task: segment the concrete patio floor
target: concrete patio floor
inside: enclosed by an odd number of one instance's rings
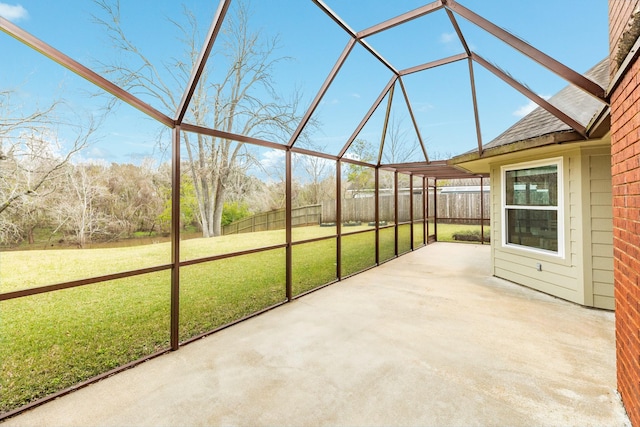
[[[319,425],[506,426],[630,426],[616,391],[613,313],[581,307],[489,276],[490,250],[489,246],[437,243],[331,286],[85,388],[7,420],[3,426],[147,426],[276,425],[315,426]]]

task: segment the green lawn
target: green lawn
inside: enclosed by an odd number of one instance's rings
[[[170,270],[0,302],[0,412],[8,411],[114,368],[169,347],[170,301]],[[286,300],[286,251],[282,248],[182,267],[180,271],[180,340],[183,341]],[[13,251],[1,253],[0,292],[4,292],[170,263],[170,243],[158,243],[142,246],[77,250]],[[336,238],[294,245],[292,251],[292,283],[294,296],[336,280]],[[185,241],[181,245],[181,259],[185,260],[284,243],[284,230]],[[342,275],[345,276],[375,265],[375,231],[342,236]],[[380,260],[394,258],[394,227],[380,230]],[[331,235],[336,230],[317,227],[295,229],[294,240]],[[412,237],[409,224],[398,227],[400,253],[410,250]],[[421,244],[421,228],[414,227],[414,244]],[[342,231],[373,230],[363,225]]]

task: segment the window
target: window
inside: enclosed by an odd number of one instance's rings
[[[562,159],[556,159],[543,163],[532,163],[503,167],[503,181],[504,185],[503,198],[503,244],[508,246],[515,245],[553,253],[559,255],[563,255],[562,222]]]

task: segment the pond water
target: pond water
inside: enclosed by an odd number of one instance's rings
[[[142,237],[128,238],[115,241],[101,242],[94,242],[86,245],[85,249],[107,248],[128,247],[155,244],[159,243],[170,242],[171,236],[148,236]],[[14,247],[4,247],[0,248],[0,252],[33,250],[62,249],[78,249],[77,245],[62,240],[52,239],[47,242],[37,242],[33,244],[24,244]],[[185,233],[181,233],[181,240],[185,240],[202,237],[202,232],[189,232]]]

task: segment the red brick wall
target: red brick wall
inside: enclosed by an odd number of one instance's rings
[[[609,45],[613,60],[618,50],[618,43],[624,31],[628,28],[629,19],[636,10],[640,4],[640,0],[609,0],[608,6],[609,10]],[[617,70],[617,67],[614,61],[611,62],[611,72],[612,76]]]
[[[616,343],[618,388],[633,426],[640,426],[640,161],[640,61],[636,61],[611,96],[611,127],[614,231],[614,269],[616,316]],[[616,37],[620,37],[626,28],[626,21],[637,4],[636,1],[611,0],[609,4],[610,39],[611,59],[615,57],[617,50]]]

